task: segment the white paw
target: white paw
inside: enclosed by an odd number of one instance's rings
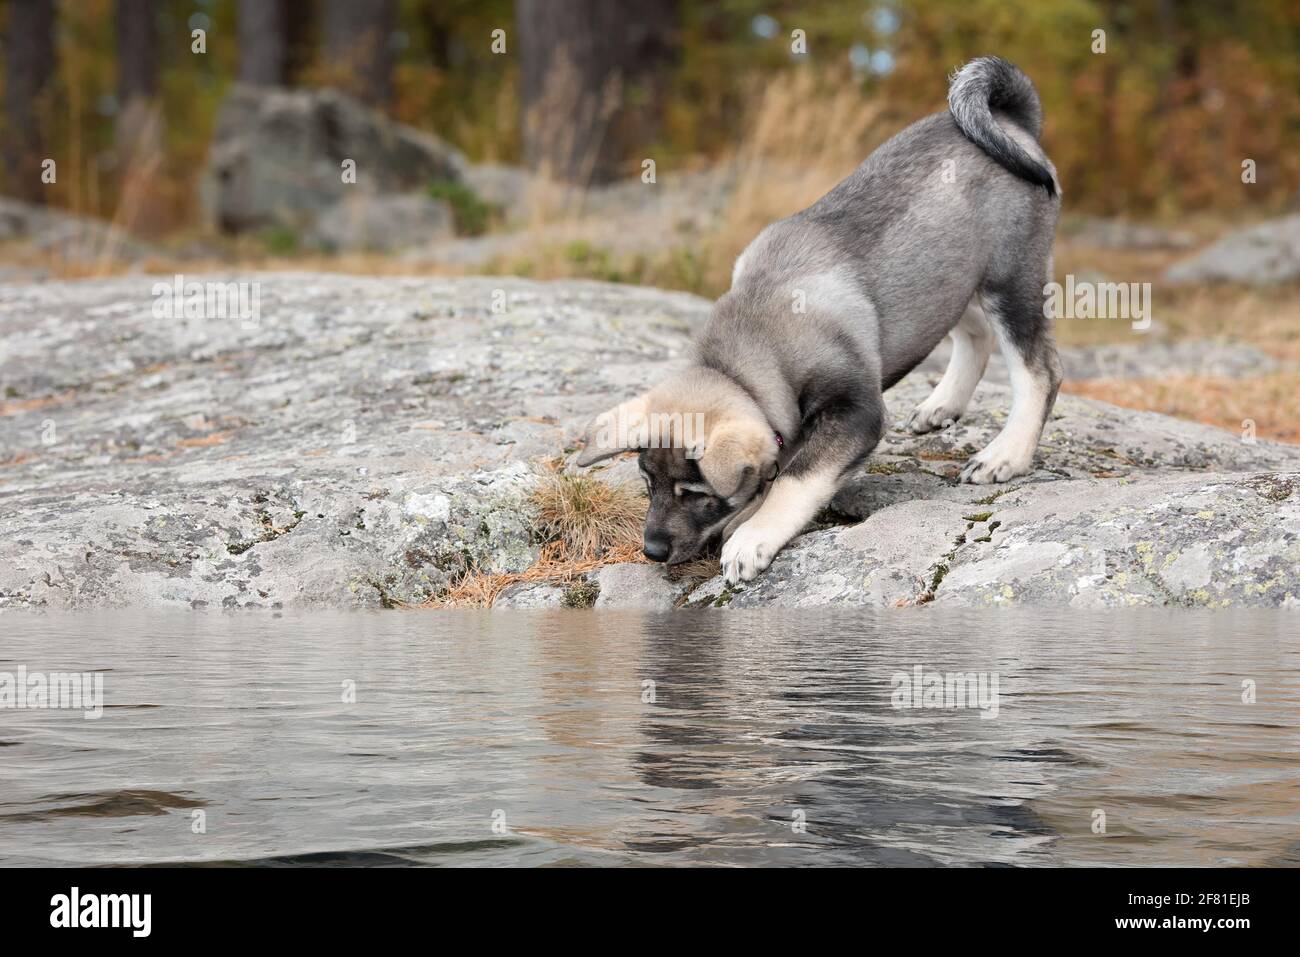
[[[917,406],[903,427],[914,434],[923,434],[951,426],[960,418],[964,410],[942,402],[932,402],[933,396]]]
[[[1005,482],[1017,476],[1029,473],[1032,466],[1032,451],[1028,458],[1022,455],[1009,455],[1001,451],[993,444],[970,458],[960,474],[958,482],[973,484],[991,484]]]
[[[721,557],[722,567],[727,585],[734,585],[741,581],[750,581],[769,566],[776,554],[786,542],[774,538],[767,529],[761,528],[752,520],[741,525],[723,546]]]

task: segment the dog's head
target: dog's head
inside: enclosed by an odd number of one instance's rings
[[[724,540],[757,509],[778,469],[778,449],[775,434],[751,398],[732,381],[711,370],[694,369],[595,418],[587,428],[586,445],[576,464],[586,466],[624,451],[640,451],[639,464],[650,499],[644,538],[645,555],[652,560],[676,564],[692,560],[714,542]]]

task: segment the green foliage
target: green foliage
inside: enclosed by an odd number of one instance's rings
[[[298,235],[292,230],[286,226],[268,226],[260,235],[262,242],[267,252],[273,255],[287,255],[296,251],[298,247]]]
[[[603,250],[598,250],[589,240],[575,240],[564,246],[564,257],[572,264],[578,266],[586,266],[591,264],[594,259],[603,262],[608,261],[608,254]]]
[[[617,263],[610,250],[596,246],[584,239],[572,240],[562,248],[562,255],[566,265],[573,275],[610,282],[639,282],[642,269],[635,258],[632,263]]]
[[[428,195],[433,198],[447,202],[452,210],[456,231],[459,235],[476,236],[486,233],[493,220],[500,213],[497,207],[484,201],[469,187],[461,183],[442,180],[430,183],[427,189]]]
[[[706,268],[699,255],[693,248],[683,246],[674,248],[670,252],[668,271],[672,278],[665,283],[671,287],[701,294],[705,292],[708,284]]]

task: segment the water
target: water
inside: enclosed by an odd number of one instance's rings
[[[88,721],[79,710],[0,709],[0,864],[284,863],[539,865],[576,864],[858,865],[1248,865],[1300,863],[1300,653],[1294,614],[955,612],[928,609],[903,613],[710,612],[655,615],[578,612],[221,614],[6,615],[0,618],[0,672],[98,671],[104,676],[103,717]],[[895,708],[895,677],[925,673],[983,673],[985,708]]]

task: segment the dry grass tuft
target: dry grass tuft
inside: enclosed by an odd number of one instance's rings
[[[639,538],[635,545],[624,545],[593,558],[573,559],[562,541],[552,541],[543,546],[538,561],[521,573],[490,573],[472,571],[440,596],[427,603],[425,607],[472,607],[489,608],[506,588],[519,583],[544,583],[571,588],[583,582],[588,574],[607,564],[638,562],[645,562]]]
[[[583,561],[598,557],[607,552],[640,546],[647,505],[642,491],[631,485],[612,486],[591,475],[569,474],[553,469],[546,469],[532,497],[540,516],[540,529],[546,540],[563,544],[566,555],[570,560]]]
[[[540,471],[538,484],[531,497],[539,515],[538,533],[546,539],[536,563],[521,573],[490,573],[473,570],[426,607],[490,607],[505,589],[517,583],[546,583],[574,590],[583,584],[588,574],[607,564],[645,561],[642,550],[642,532],[648,503],[639,489],[631,485],[610,485],[593,476],[562,472],[560,463],[549,463]]]

